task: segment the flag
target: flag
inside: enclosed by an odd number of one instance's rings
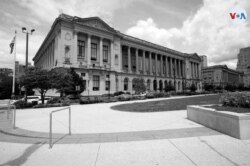
[[[10,53],[12,53],[14,48],[15,42],[15,37],[14,37],[10,44],[10,50],[11,48]]]

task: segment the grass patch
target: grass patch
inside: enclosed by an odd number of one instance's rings
[[[118,105],[111,107],[111,109],[120,111],[135,112],[153,112],[166,111],[181,110],[185,110],[188,104],[189,105],[198,105],[215,104],[219,104],[219,95],[211,95],[207,96],[198,96],[186,98],[178,99],[172,99],[157,101],[153,101],[138,103],[124,104]]]
[[[250,113],[250,109],[248,108],[237,107],[223,106],[218,105],[214,105],[212,106],[207,107],[209,106],[206,107],[211,108],[212,108],[218,111],[226,111],[238,113]]]

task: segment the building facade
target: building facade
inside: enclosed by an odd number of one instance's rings
[[[250,47],[245,47],[247,48],[241,48],[239,54],[238,54],[237,71],[244,72],[244,85],[246,86],[250,86]]]
[[[180,91],[194,83],[199,91],[201,88],[201,58],[196,54],[189,54],[183,53],[158,45],[136,38],[123,34],[111,27],[98,17],[85,18],[73,17],[62,13],[54,22],[50,31],[33,59],[34,65],[49,70],[56,67],[74,68],[77,73],[82,76],[86,89],[81,95],[98,95],[117,92],[115,91],[125,91],[133,93],[133,82],[134,78],[143,78],[148,91],[149,90],[161,91],[164,87],[170,84],[176,87],[176,91]]]
[[[202,78],[203,84],[213,85],[217,86],[220,86],[224,88],[227,84],[238,86],[239,84],[243,84],[243,72],[241,72],[234,70],[230,69],[225,65],[214,65],[216,66],[212,66],[205,68],[202,69]]]
[[[207,56],[206,55],[202,55],[200,56],[201,60],[201,68],[203,68],[207,67]]]

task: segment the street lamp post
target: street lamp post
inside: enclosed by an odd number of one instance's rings
[[[27,71],[28,67],[28,43],[29,35],[33,35],[32,34],[35,30],[36,29],[31,29],[30,32],[25,28],[27,27],[22,27],[22,32],[25,33],[26,33],[26,60],[25,67]],[[25,88],[25,103],[27,103],[27,88]]]
[[[22,27],[22,32],[25,33],[26,33],[26,61],[25,66],[27,70],[28,66],[28,45],[29,35],[33,35],[32,34],[35,30],[36,29],[31,29],[30,32],[25,28],[27,27]]]

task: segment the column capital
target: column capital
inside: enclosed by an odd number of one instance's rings
[[[93,35],[88,33],[87,36],[89,38],[93,37],[91,36]]]

